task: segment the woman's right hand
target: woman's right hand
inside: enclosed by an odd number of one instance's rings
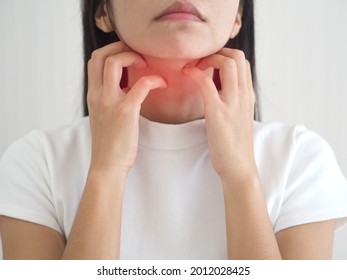
[[[91,134],[92,142],[92,154],[90,171],[109,172],[122,172],[126,175],[134,163],[137,152],[139,132],[139,120],[141,105],[151,90],[166,87],[166,82],[159,76],[146,76],[142,77],[136,82],[132,88],[120,89],[120,81],[122,77],[123,68],[133,67],[144,68],[148,65],[141,56],[133,51],[122,42],[116,42],[94,51],[88,65],[88,95],[87,99],[90,117]]]

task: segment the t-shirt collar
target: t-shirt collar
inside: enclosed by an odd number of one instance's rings
[[[149,120],[141,116],[140,117],[140,132],[139,145],[143,147],[160,150],[178,150],[187,149],[199,146],[207,143],[206,131],[205,124],[205,119],[197,120],[181,124],[167,124],[155,122]]]

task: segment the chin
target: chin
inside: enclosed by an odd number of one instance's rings
[[[163,59],[179,59],[183,60],[198,59],[211,55],[217,52],[224,47],[225,43],[224,41],[218,42],[220,43],[206,44],[207,40],[193,40],[186,38],[183,40],[185,38],[171,38],[167,40],[161,40],[157,42],[154,40],[148,40],[148,42],[142,41],[142,44],[135,43],[129,42],[127,43],[132,49],[141,54],[158,58]]]
[[[215,53],[219,51],[223,46],[219,47],[209,48],[202,48],[198,46],[172,46],[174,45],[169,46],[165,44],[162,47],[158,46],[146,49],[142,48],[137,49],[136,51],[144,55],[150,56],[162,59],[174,59],[185,60],[200,59],[206,57]]]

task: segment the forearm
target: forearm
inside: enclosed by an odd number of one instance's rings
[[[257,176],[253,177],[252,176],[246,179],[236,179],[224,178],[222,179],[224,191],[227,234],[228,258],[231,259],[281,259],[281,256],[276,239],[268,213],[264,197],[259,180]]]
[[[96,172],[90,172],[75,220],[62,257],[64,259],[119,259],[122,206],[123,191],[126,176],[122,173],[107,174]]]

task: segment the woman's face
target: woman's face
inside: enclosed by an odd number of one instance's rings
[[[179,1],[173,0],[111,0],[116,30],[119,37],[134,50],[142,54],[160,58],[171,59],[194,59],[204,57],[218,51],[225,45],[229,38],[235,36],[240,27],[240,20],[238,16],[239,0],[183,0]],[[237,18],[239,19],[236,24],[235,23]]]

